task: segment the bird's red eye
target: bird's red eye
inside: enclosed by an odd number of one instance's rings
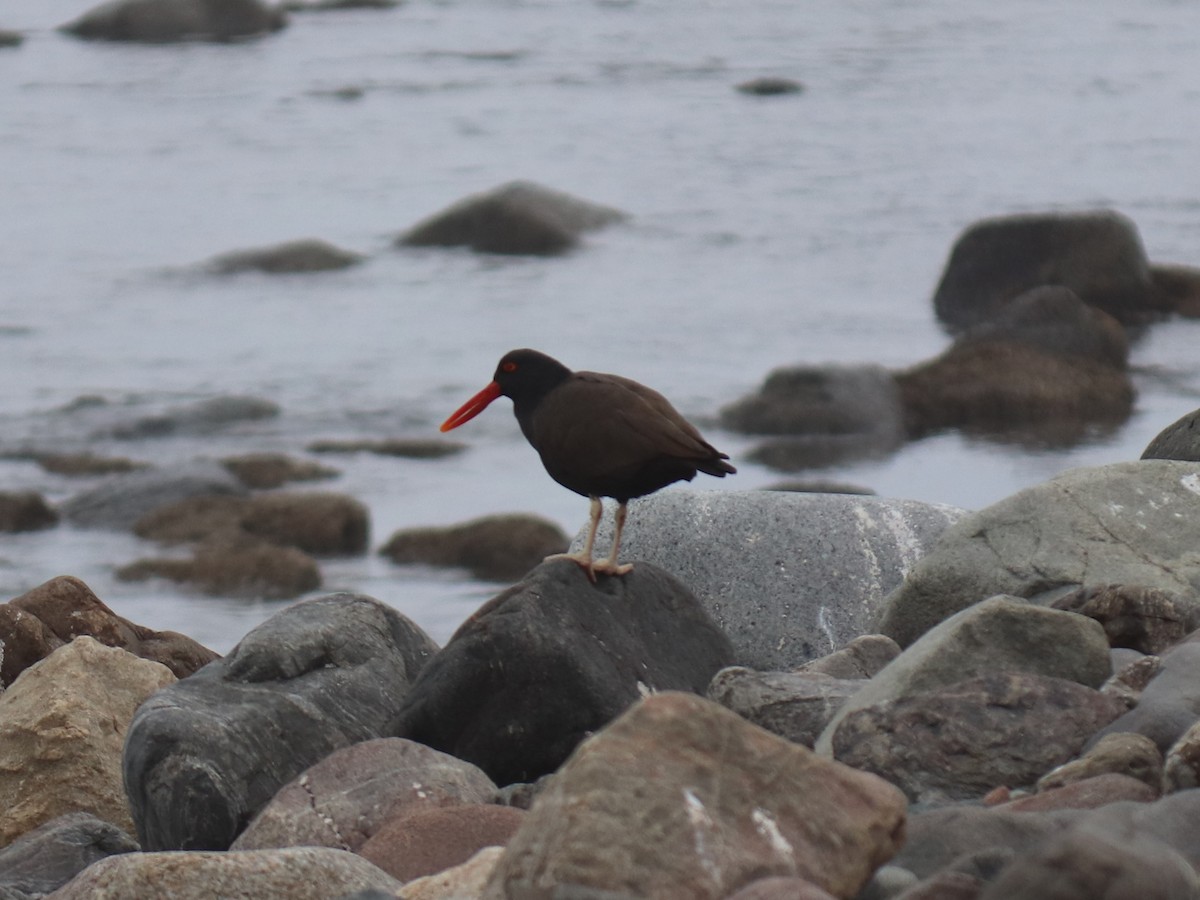
[[[517,371],[518,365],[512,361],[508,361],[503,363],[501,367],[502,371],[506,373],[511,373]]]

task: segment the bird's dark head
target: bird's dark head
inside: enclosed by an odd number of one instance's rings
[[[571,370],[547,355],[530,349],[512,350],[502,358],[496,369],[492,382],[465,403],[439,427],[443,433],[459,426],[473,418],[501,395],[512,399],[519,419],[528,414],[543,396],[571,376]]]
[[[493,377],[502,395],[510,398],[516,403],[530,403],[535,402],[571,376],[571,370],[550,356],[531,349],[518,349],[505,354],[498,364]]]

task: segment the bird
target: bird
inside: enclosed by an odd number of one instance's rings
[[[507,352],[498,363],[492,381],[448,417],[439,429],[444,433],[465,424],[501,396],[509,397],[523,435],[538,453],[548,474],[559,484],[590,499],[589,529],[581,551],[548,556],[545,560],[564,559],[577,563],[594,583],[598,574],[621,576],[632,570],[632,564],[619,564],[618,554],[630,500],[650,494],[676,481],[691,481],[698,472],[722,478],[737,471],[728,461],[728,455],[717,450],[658,391],[619,375],[573,370],[552,357],[530,348]],[[603,509],[602,496],[616,500],[612,546],[607,559],[595,560],[592,554]]]

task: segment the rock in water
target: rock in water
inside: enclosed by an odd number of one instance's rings
[[[732,661],[733,651],[726,637],[686,587],[658,568],[641,562],[626,576],[590,583],[585,573],[571,561],[557,561],[539,566],[522,582],[488,602],[467,621],[423,671],[405,701],[399,734],[477,764],[499,785],[533,780],[556,769],[586,735],[603,727],[639,697],[660,690],[704,691],[713,674]]]
[[[281,786],[336,749],[360,741],[393,734],[401,703],[415,675],[438,648],[420,629],[390,607],[364,595],[336,594],[291,606],[250,632],[229,655],[142,704],[131,724],[124,749],[124,779],[139,839],[144,849],[227,849],[239,832]]]
[[[553,896],[543,885],[564,886],[563,896],[593,897],[632,896],[671,900],[721,900],[748,883],[768,875],[801,876],[837,897],[853,897],[880,864],[887,861],[903,843],[905,803],[898,790],[879,778],[827,760],[752,725],[714,703],[687,694],[668,692],[642,701],[578,749],[548,785],[509,844],[483,896],[487,899]]]

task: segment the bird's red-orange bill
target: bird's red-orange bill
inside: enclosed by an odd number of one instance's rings
[[[493,381],[472,397],[442,423],[439,430],[444,433],[463,424],[476,416],[501,395],[501,390],[499,384]]]

